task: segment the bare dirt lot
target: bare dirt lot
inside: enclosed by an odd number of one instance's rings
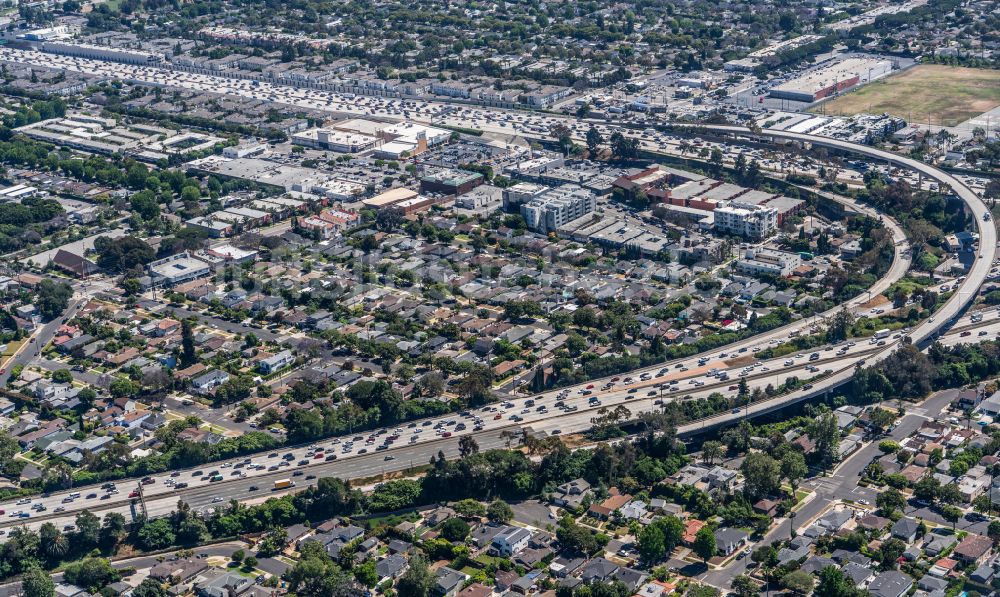
[[[914,123],[953,126],[1000,105],[1000,71],[933,65],[919,65],[900,73],[875,82],[860,89],[820,105],[814,111],[835,115],[852,115],[860,113],[887,113],[904,118]]]

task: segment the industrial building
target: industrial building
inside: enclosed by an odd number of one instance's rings
[[[724,70],[730,72],[751,72],[767,63],[769,59],[775,58],[779,53],[791,51],[808,44],[821,40],[821,35],[809,34],[811,35],[803,35],[790,39],[778,41],[748,54],[745,58],[727,61],[724,65]]]
[[[398,203],[416,198],[419,196],[417,191],[403,187],[399,187],[388,190],[373,197],[361,200],[364,207],[377,210],[382,210],[393,206]]]
[[[596,197],[591,191],[575,185],[564,185],[557,188],[549,190],[521,206],[520,211],[526,222],[529,229],[537,232],[546,233],[553,231],[565,224],[591,213],[596,209]]]
[[[772,88],[769,93],[770,97],[811,103],[836,94],[861,84],[865,84],[890,74],[893,68],[892,61],[872,58],[847,58],[818,68]]]

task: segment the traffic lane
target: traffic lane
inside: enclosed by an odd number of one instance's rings
[[[562,431],[581,430],[588,427],[593,410],[627,403],[635,413],[656,410],[653,398],[664,396],[666,392],[658,392],[656,396],[639,397],[628,393],[631,388],[619,387],[599,394],[610,404],[592,404],[587,396],[567,396],[563,402],[581,409],[581,418],[571,418],[562,423],[567,414],[556,412],[542,414],[530,409],[528,413],[522,413],[523,421],[514,423],[503,411],[499,421],[480,410],[477,414],[485,417],[484,426],[489,427],[496,425],[500,432],[529,425],[543,425],[552,429],[563,427]],[[171,474],[154,475],[155,483],[144,486],[144,495],[151,499],[163,494],[176,495],[189,492],[199,486],[206,486],[208,474],[213,469],[219,470],[226,479],[232,477],[236,468],[228,468],[236,463],[257,458],[259,463],[263,454],[259,453],[236,461],[210,463],[182,471],[175,477]],[[94,486],[65,491],[40,499],[35,499],[29,504],[7,504],[8,512],[18,509],[26,510],[36,503],[44,505],[51,511],[61,507],[71,511],[103,505],[96,501],[102,492]],[[807,363],[791,368],[783,368],[770,373],[751,376],[745,379],[759,388],[772,380],[777,386],[788,378],[799,373]],[[693,399],[709,395],[714,391],[725,388],[732,382],[726,381],[717,383],[707,380],[706,385],[693,392],[688,390],[683,393]],[[323,448],[331,453],[341,452],[340,461],[365,456],[358,453],[362,448],[374,451],[374,445],[360,444],[348,454],[343,453],[340,446],[335,446],[331,443],[329,448]],[[279,478],[295,469],[290,467],[280,471],[246,470],[248,479]],[[195,485],[180,492],[170,488],[164,482],[168,479]],[[300,460],[307,457],[308,446],[282,452],[292,455],[293,460]],[[417,442],[407,446],[418,446],[441,439],[428,433]],[[450,420],[462,420],[456,414],[444,418],[428,420],[432,424],[438,424]],[[431,425],[421,425],[414,428],[399,429],[404,434],[426,428]],[[130,491],[131,481],[119,482],[119,491]],[[268,458],[264,461],[269,465],[278,464],[282,460]],[[551,393],[542,398],[538,398],[539,403],[557,397]],[[65,501],[71,493],[82,493],[74,500]],[[124,502],[124,496],[120,494],[114,498],[116,504]],[[313,445],[324,446],[335,440],[324,440]],[[315,460],[309,457],[310,463],[309,471],[315,470]],[[395,446],[385,452],[397,453],[399,447]],[[227,482],[218,482],[210,486],[219,487]],[[457,436],[469,432],[468,428],[465,432],[455,432]],[[641,385],[655,384],[655,379]],[[12,521],[0,521],[0,527],[5,524]],[[641,403],[645,399],[649,405]]]
[[[646,411],[656,410],[653,404],[653,400],[650,397],[648,408],[643,408],[644,405],[642,400],[636,401],[636,396],[627,395],[623,389],[611,391],[605,399],[617,399],[619,403],[630,403],[633,409],[636,413]],[[579,397],[574,399],[582,404],[585,408],[580,417],[566,419],[563,431],[569,431],[579,429],[585,429],[588,425],[590,421],[590,413],[587,411],[593,408],[600,408],[601,406],[592,406],[588,404],[583,404],[585,398]],[[559,428],[560,422],[562,418],[568,416],[564,413],[558,414],[554,413],[558,419],[552,420],[547,419],[540,421],[525,421],[525,424],[535,425],[536,427],[554,430]],[[165,494],[173,496],[177,495],[174,491],[163,486],[158,487],[154,486],[147,486],[147,492],[154,494]],[[695,398],[710,394],[715,388],[710,386],[696,393],[685,392],[685,398]],[[794,370],[790,371],[786,370],[777,372],[774,381],[780,383],[782,378],[796,372]],[[83,502],[71,507],[75,510],[89,507],[93,507],[94,503]],[[518,427],[521,425],[509,425],[509,419],[504,419],[500,424],[507,428]],[[270,478],[282,475],[287,471],[279,471],[272,474]],[[65,493],[49,498],[55,500],[69,492],[63,492]],[[766,376],[760,376],[765,381],[771,378],[771,373]],[[748,379],[752,383],[756,380],[753,378]],[[156,497],[156,495],[150,495],[150,499]],[[429,437],[430,441],[438,438]],[[186,472],[189,474],[194,470],[192,469]],[[259,479],[261,477],[255,476],[251,478]],[[220,463],[215,463],[215,466],[221,466]],[[210,468],[212,465],[206,465],[205,468]],[[104,505],[98,502],[97,507]],[[572,402],[568,397],[566,402]],[[865,345],[858,345],[861,349]],[[52,502],[45,504],[51,506]],[[487,423],[492,425],[492,420]],[[741,413],[742,417],[746,413]],[[305,452],[305,447],[301,449]],[[159,477],[159,479],[164,479],[164,477]],[[257,475],[259,471],[253,474]],[[19,521],[13,521],[14,524]]]
[[[40,355],[40,351],[52,340],[58,330],[65,322],[74,317],[83,300],[77,299],[71,301],[62,315],[46,324],[36,333],[30,336],[28,341],[24,343],[16,354],[7,360],[4,366],[4,372],[0,374],[0,387],[5,386],[13,369],[20,365],[24,366]]]

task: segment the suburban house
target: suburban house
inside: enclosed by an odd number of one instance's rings
[[[526,547],[531,536],[531,532],[526,529],[519,527],[509,527],[496,534],[491,543],[491,551],[502,557],[509,557],[518,553]]]

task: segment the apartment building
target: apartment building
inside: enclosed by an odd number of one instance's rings
[[[555,230],[567,223],[593,212],[597,206],[595,196],[591,191],[575,185],[563,185],[557,188],[552,189],[536,197],[529,202],[522,205],[520,210],[527,223],[528,228],[536,232],[547,233]]]

